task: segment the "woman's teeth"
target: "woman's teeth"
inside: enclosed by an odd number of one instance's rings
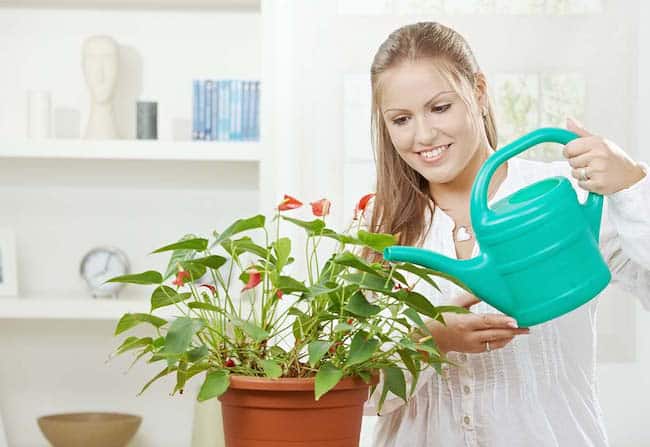
[[[430,151],[423,152],[419,153],[426,159],[432,159],[438,157],[442,154],[442,152],[448,149],[451,144],[449,144],[449,145],[437,147]]]

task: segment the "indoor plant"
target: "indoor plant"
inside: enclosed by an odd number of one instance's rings
[[[262,215],[236,221],[221,233],[215,232],[210,240],[190,235],[153,252],[172,252],[166,273],[151,271],[114,278],[110,281],[154,286],[149,313],[123,315],[116,328],[116,336],[144,322],[152,327],[155,335],[148,337],[128,336],[117,350],[118,354],[135,351],[136,358],[165,364],[162,369],[142,390],[161,377],[176,373],[175,392],[182,392],[187,381],[200,373],[204,377],[197,399],[204,400],[219,397],[222,402],[227,445],[253,445],[241,440],[265,437],[267,442],[312,442],[329,440],[337,445],[357,445],[363,404],[368,396],[368,386],[374,393],[380,372],[384,378],[380,393],[380,407],[389,391],[405,400],[414,388],[421,370],[429,365],[438,368],[444,360],[430,336],[411,336],[418,331],[428,333],[421,316],[442,320],[442,311],[464,311],[464,309],[433,306],[425,297],[415,291],[404,275],[433,284],[437,272],[405,263],[370,262],[361,253],[381,253],[384,248],[397,243],[395,235],[364,232],[359,226],[371,195],[364,196],[358,203],[353,224],[341,234],[325,226],[330,204],[326,198],[310,204],[316,218],[309,221],[286,216],[303,204],[286,195],[273,217],[273,238]],[[296,225],[305,230],[304,253],[306,277],[303,281],[286,273],[294,262],[291,239],[279,236],[281,223]],[[157,308],[174,305],[179,315],[170,322],[156,314]],[[302,423],[297,425],[277,408],[301,408]],[[413,376],[410,390],[406,390],[405,371]],[[262,244],[243,233],[261,236]],[[329,416],[339,418],[332,423],[322,423]]]

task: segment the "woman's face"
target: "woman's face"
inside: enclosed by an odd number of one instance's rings
[[[466,105],[445,78],[439,74],[431,59],[401,64],[384,72],[381,76],[382,89],[381,110],[392,142],[402,159],[431,183],[447,183],[457,178],[476,154],[481,142],[481,137],[472,125],[472,119],[481,119],[475,111],[476,117],[468,113]]]

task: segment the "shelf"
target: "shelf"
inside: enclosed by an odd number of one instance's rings
[[[259,142],[174,141],[146,140],[53,140],[24,140],[0,141],[0,158],[104,160],[201,161],[248,162],[260,162],[261,146]]]
[[[150,309],[149,300],[94,299],[89,296],[75,299],[13,298],[0,298],[0,320],[17,319],[27,319],[40,320],[44,319],[61,320],[98,320],[117,321],[124,313],[147,313]],[[174,308],[168,309],[158,309],[155,314],[163,318],[174,315]]]
[[[37,7],[63,9],[66,8],[78,8],[89,9],[100,8],[133,9],[174,9],[178,8],[187,9],[211,9],[250,10],[259,11],[260,7],[260,0],[0,0],[0,7],[18,7],[22,8],[29,7],[33,8]]]

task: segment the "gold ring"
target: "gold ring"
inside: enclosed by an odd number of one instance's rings
[[[489,341],[484,342],[486,343],[486,352],[490,352],[491,350],[490,346]]]

